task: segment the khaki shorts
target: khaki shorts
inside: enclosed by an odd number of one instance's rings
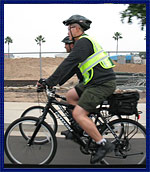
[[[84,109],[89,112],[94,112],[96,111],[96,107],[109,97],[115,90],[116,88],[116,80],[113,80],[106,82],[98,86],[89,87],[85,88],[86,87],[82,84],[84,83],[79,83],[75,88],[80,98],[78,102],[78,105]]]

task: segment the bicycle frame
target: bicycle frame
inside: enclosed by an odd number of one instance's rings
[[[46,116],[48,112],[49,111],[50,111],[59,118],[59,119],[70,132],[75,136],[76,140],[76,141],[79,145],[84,147],[84,149],[87,145],[87,143],[85,143],[75,131],[74,127],[64,119],[64,118],[52,104],[58,105],[58,106],[64,114],[68,119],[72,119],[71,114],[67,111],[69,110],[64,109],[63,106],[69,109],[73,108],[75,106],[69,105],[71,104],[62,103],[56,100],[55,97],[48,97],[48,101],[44,109],[43,113],[40,117],[39,119],[40,119],[34,132],[32,136],[30,141],[29,142],[30,145],[34,139],[34,138],[36,135],[36,134],[40,128],[40,126],[46,117]],[[101,113],[98,113],[96,118],[95,120],[95,124],[97,123],[98,119],[98,117],[100,117],[104,123],[105,123],[116,139],[118,142],[119,140],[119,138],[117,136],[109,126],[107,122],[103,116],[102,117]],[[92,140],[93,139],[89,139],[88,146]]]
[[[44,109],[43,113],[40,117],[39,119],[40,119],[37,125],[37,127],[34,132],[32,136],[29,144],[31,144],[40,128],[40,126],[45,119],[48,112],[49,111],[59,118],[59,119],[70,132],[74,135],[76,139],[78,144],[84,147],[86,146],[86,144],[75,131],[75,129],[71,124],[67,122],[64,118],[52,104],[54,104],[58,106],[64,114],[69,120],[74,120],[72,116],[71,115],[68,110],[64,109],[63,106],[70,110],[74,108],[74,106],[69,104],[60,102],[55,99],[58,98],[59,98],[64,100],[65,98],[59,95],[55,94],[55,91],[50,91],[47,87],[46,92],[48,99],[48,101]],[[95,120],[95,124],[97,123],[99,116],[102,120],[102,123],[104,123],[113,135],[118,143],[120,142],[120,140],[119,138],[113,130],[112,130],[107,121],[103,116],[100,111],[98,112],[100,113],[95,113],[95,115],[97,114],[97,116]],[[100,104],[99,111],[100,110],[102,106]],[[91,140],[93,139],[89,139],[89,143]]]

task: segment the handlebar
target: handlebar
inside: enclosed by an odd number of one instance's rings
[[[51,98],[59,98],[66,101],[66,98],[55,93],[56,92],[56,88],[55,87],[51,88],[49,88],[46,84],[45,88],[40,86],[37,87],[37,92],[44,92],[45,91],[48,97]]]

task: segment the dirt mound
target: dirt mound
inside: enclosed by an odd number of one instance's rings
[[[39,80],[40,76],[40,60],[37,58],[19,58],[17,59],[4,59],[4,80]],[[10,90],[10,88],[6,88],[4,96],[4,101],[29,102],[37,102],[37,95],[36,91],[34,92],[30,92],[28,88],[26,92],[22,91]],[[54,72],[57,67],[64,59],[65,58],[42,58],[42,74],[43,78],[47,78],[48,77]],[[142,73],[146,73],[146,65],[132,64],[124,64],[124,65],[114,62],[116,66],[114,69],[115,72],[125,72]],[[77,76],[74,76],[67,82],[62,86],[65,88],[69,88],[74,86],[78,81],[76,77]],[[145,92],[142,98],[142,102],[146,102],[145,96]]]
[[[129,64],[131,63],[125,64],[120,64],[116,62],[113,63],[116,65],[114,69],[115,72],[122,72],[137,73],[142,73],[146,74],[146,65],[144,64]]]
[[[40,77],[40,62],[39,58],[20,58],[16,59],[4,59],[4,79],[7,80],[38,80]],[[60,63],[64,60],[64,58],[60,58],[59,57],[55,58],[42,58],[42,72],[43,78],[46,78],[52,74]],[[142,73],[146,73],[146,65],[144,64],[119,64],[115,62],[114,62],[116,66],[114,69],[114,71],[119,72],[125,72]]]
[[[20,58],[18,59],[5,59],[4,62],[4,79],[7,80],[35,80],[40,78],[40,60],[36,58]],[[45,78],[49,76],[63,60],[63,58],[42,58],[42,74]]]

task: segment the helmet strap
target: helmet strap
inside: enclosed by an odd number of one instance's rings
[[[75,38],[77,38],[83,35],[83,33],[82,33],[79,35],[74,37],[72,34],[72,32],[70,31],[72,38],[73,43],[75,43]]]
[[[75,40],[72,34],[71,29],[70,31],[72,38],[73,43],[75,43]]]

